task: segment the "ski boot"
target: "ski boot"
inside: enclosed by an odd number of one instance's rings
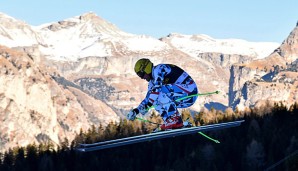
[[[184,127],[184,124],[180,115],[175,114],[167,118],[164,122],[164,124],[160,125],[160,126],[153,130],[153,132],[165,131],[167,130],[178,129]]]

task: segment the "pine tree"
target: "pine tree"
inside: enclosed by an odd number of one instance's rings
[[[61,147],[61,150],[64,151],[70,150],[69,149],[69,140],[65,137],[63,142],[61,142],[61,146],[60,144]]]
[[[226,109],[224,115],[224,117],[222,119],[225,121],[232,121],[233,117],[235,114],[232,108],[230,108],[230,107]]]
[[[15,160],[14,153],[13,155],[13,151],[14,150],[10,149],[8,151],[4,153],[3,164],[4,171],[5,170],[12,170]]]
[[[246,160],[246,164],[248,168],[248,170],[261,170],[264,166],[264,159],[265,155],[263,145],[255,140],[252,140],[250,144],[247,146],[246,153],[246,157],[245,155]]]
[[[129,130],[129,125],[126,119],[121,119],[119,125],[117,127],[117,137],[119,138],[128,137],[130,135]]]
[[[111,122],[107,125],[107,126],[104,132],[105,141],[106,140],[115,139],[117,134],[117,125],[115,123]]]
[[[100,124],[97,130],[97,133],[96,142],[103,141],[104,137],[104,130],[105,128],[101,125],[103,124]]]
[[[71,148],[73,148],[77,146],[81,143],[84,143],[86,138],[86,137],[85,133],[84,133],[82,128],[81,127],[79,134],[75,136],[74,140],[72,141]]]
[[[0,167],[2,165],[3,159],[4,155],[3,157],[3,153],[0,152]]]
[[[20,147],[18,148],[17,149],[16,157],[15,168],[17,170],[26,170],[25,168],[29,167],[28,166],[26,162],[25,161],[25,151],[24,147]]]
[[[26,158],[28,162],[28,167],[29,165],[30,170],[37,170],[38,158],[38,149],[35,143],[31,144],[26,147]]]
[[[86,138],[85,136],[86,140],[86,143],[94,143],[95,142],[97,138],[97,134],[96,127],[93,125],[92,125],[90,130],[89,128],[86,134]]]
[[[201,117],[200,113],[197,113],[195,114],[193,119],[194,119],[195,126],[200,126],[201,124],[200,123]]]
[[[195,125],[195,122],[192,116],[191,115],[190,110],[183,110],[182,113],[182,120],[184,121],[188,119],[191,124],[192,122],[192,125]]]

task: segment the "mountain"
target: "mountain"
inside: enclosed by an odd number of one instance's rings
[[[89,77],[99,77],[105,80],[108,85],[114,87],[115,91],[109,95],[117,97],[105,102],[119,109],[123,109],[127,110],[138,104],[143,97],[133,93],[141,91],[143,95],[147,85],[136,79],[132,69],[134,64],[138,57],[149,57],[155,63],[167,62],[176,64],[187,70],[199,83],[200,92],[212,91],[217,89],[224,93],[211,100],[227,106],[228,102],[227,94],[228,90],[229,68],[233,63],[244,63],[252,60],[256,58],[263,58],[273,52],[274,49],[278,47],[278,43],[262,42],[248,42],[243,40],[233,39],[214,39],[206,35],[184,35],[175,33],[158,40],[149,36],[141,35],[136,35],[122,32],[118,28],[92,13],[87,13],[80,16],[53,23],[40,26],[39,32],[43,35],[43,40],[47,40],[48,45],[39,47],[41,53],[45,54],[47,61],[47,65],[56,68],[65,77],[72,81],[82,78]],[[196,108],[198,110],[207,101],[211,101],[210,97],[202,97]],[[135,101],[127,102],[131,97],[126,98],[125,92],[135,97]],[[135,84],[141,85],[141,87],[129,87]],[[120,80],[125,80],[127,84]],[[118,104],[128,104],[124,106]]]
[[[38,44],[41,38],[40,38],[38,33],[29,25],[23,21],[17,20],[5,14],[0,12],[0,44],[3,45],[10,47],[19,46],[30,46],[34,44]]]
[[[197,57],[201,54],[210,53],[231,54],[235,54],[245,56],[249,56],[258,59],[266,57],[271,53],[273,49],[275,49],[278,45],[277,43],[263,42],[249,42],[244,40],[236,39],[215,39],[207,35],[202,34],[200,35],[182,35],[177,33],[175,34],[171,34],[161,40],[166,42],[172,46],[188,54],[193,57]]]
[[[274,102],[282,102],[288,105],[298,102],[298,92],[297,88],[298,84],[298,74],[297,70],[298,66],[297,64],[298,60],[298,24],[289,35],[277,49],[272,54],[265,58],[260,60],[255,60],[245,64],[234,64],[231,68],[229,105],[243,110],[246,107],[252,107],[256,105],[265,105],[267,100]]]
[[[113,121],[117,121],[119,118],[111,108],[104,103],[89,96],[79,89],[69,86],[60,86],[52,77],[45,68],[38,66],[35,62],[32,57],[25,53],[0,46],[0,105],[0,117],[1,121],[0,130],[0,151],[13,147],[17,145],[22,146],[35,142],[37,143],[50,141],[57,145],[66,138],[73,139],[76,133],[79,133],[80,129],[88,129],[93,125],[97,125],[101,124],[104,126]]]
[[[141,57],[149,57],[154,64],[165,63],[173,63],[185,69],[195,80],[201,93],[218,90],[222,93],[218,95],[210,96],[201,96],[191,110],[199,111],[202,107],[224,109],[230,104],[237,105],[234,101],[243,96],[238,91],[242,92],[242,87],[246,81],[250,80],[249,76],[236,75],[238,67],[251,65],[255,67],[254,60],[261,61],[282,59],[266,56],[281,53],[291,59],[296,52],[292,44],[275,51],[279,44],[270,42],[249,42],[237,39],[215,39],[206,35],[187,35],[172,33],[167,36],[158,39],[145,35],[137,35],[125,32],[93,13],[87,13],[82,15],[56,22],[36,26],[32,26],[4,14],[0,14],[0,27],[1,61],[1,88],[0,95],[3,124],[0,125],[1,150],[16,145],[25,145],[31,142],[53,141],[58,144],[65,136],[71,140],[81,127],[85,130],[90,128],[93,124],[97,126],[100,124],[105,125],[111,121],[117,121],[126,114],[128,110],[138,105],[144,97],[147,89],[147,83],[137,77],[133,70],[134,63]],[[275,80],[282,80],[285,75],[279,75]],[[19,125],[24,122],[25,127]],[[235,98],[229,97],[231,93]],[[262,73],[266,73],[263,69]]]
[[[101,57],[121,55],[126,55],[132,51],[134,53],[138,51],[155,51],[167,49],[167,45],[155,39],[144,36],[135,35],[123,32],[114,25],[104,20],[95,14],[93,13],[86,13],[86,14],[55,23],[40,25],[38,31],[46,45],[41,47],[40,50],[50,59],[58,60],[75,61],[79,59],[92,56]]]

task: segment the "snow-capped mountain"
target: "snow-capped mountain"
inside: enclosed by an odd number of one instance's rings
[[[135,76],[132,69],[134,64],[138,57],[150,57],[154,63],[174,63],[186,69],[199,83],[199,87],[201,91],[210,91],[215,89],[225,92],[220,97],[216,97],[216,101],[226,106],[228,105],[227,95],[228,91],[229,67],[235,63],[244,63],[256,59],[263,58],[271,53],[278,47],[278,43],[266,42],[248,42],[244,40],[234,39],[215,39],[205,35],[184,35],[176,33],[163,38],[159,40],[149,36],[127,33],[122,31],[114,25],[106,21],[93,13],[87,13],[82,15],[56,22],[33,27],[6,15],[2,14],[3,21],[9,21],[9,24],[1,25],[6,34],[4,35],[14,35],[17,30],[20,35],[15,37],[9,36],[12,43],[7,43],[4,38],[1,42],[5,45],[11,47],[30,46],[30,41],[35,52],[38,51],[44,58],[44,64],[51,68],[55,68],[62,76],[73,81],[82,78],[95,75],[106,79],[107,84],[114,87],[115,91],[110,95],[120,96],[115,93],[130,91],[132,96],[136,92],[144,90],[144,88],[134,89],[120,86],[121,79],[125,80],[129,83]],[[127,99],[119,99],[115,101],[107,101],[108,104],[122,108],[117,104],[123,104]],[[27,37],[31,40],[26,44],[22,44],[18,37]],[[142,97],[137,97],[133,105],[137,105]],[[28,36],[24,30],[24,28],[32,30]],[[207,97],[202,99],[201,104],[208,99]],[[139,84],[145,86],[144,83],[136,82]],[[15,25],[14,29],[8,29]],[[19,28],[20,23],[24,26]]]
[[[168,42],[172,46],[192,56],[197,56],[201,53],[214,53],[231,54],[235,54],[254,57],[258,59],[266,57],[272,53],[272,49],[276,49],[279,45],[278,43],[270,42],[249,42],[245,40],[237,39],[215,39],[207,35],[202,34],[200,35],[187,35],[175,34],[171,34],[161,40]]]
[[[1,24],[2,36],[6,36],[6,39],[2,38],[0,43],[9,47],[26,46],[37,44],[41,45],[40,49],[48,58],[58,60],[75,60],[86,57],[93,56],[103,57],[106,56],[113,56],[117,54],[125,55],[130,52],[140,52],[163,51],[175,48],[187,53],[192,56],[196,56],[200,53],[210,52],[214,52],[226,54],[236,54],[252,56],[258,58],[262,58],[267,56],[280,44],[269,42],[248,42],[244,40],[236,39],[215,39],[205,35],[191,35],[171,34],[160,41],[152,37],[143,35],[136,35],[128,33],[122,31],[114,25],[106,21],[93,13],[87,13],[85,14],[54,23],[44,24],[40,26],[33,27],[23,22],[17,20],[4,14],[1,14],[1,23],[9,23],[7,24]]]
[[[25,46],[31,46],[34,44],[38,44],[41,38],[40,38],[38,33],[29,25],[26,23],[19,20],[17,20],[5,14],[0,12],[0,44],[8,47]]]

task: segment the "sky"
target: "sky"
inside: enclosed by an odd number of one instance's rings
[[[216,39],[226,39],[233,38],[256,42],[274,42],[281,43],[295,27],[298,20],[298,0],[199,0],[49,0],[45,1],[29,0],[4,0],[0,2],[0,12],[4,13],[10,16],[23,21],[31,25],[36,26],[47,23],[59,21],[86,13],[91,11],[107,21],[114,24],[121,30],[129,33],[146,35],[158,38],[164,37],[171,33],[176,33],[192,35],[193,34],[205,34]]]

